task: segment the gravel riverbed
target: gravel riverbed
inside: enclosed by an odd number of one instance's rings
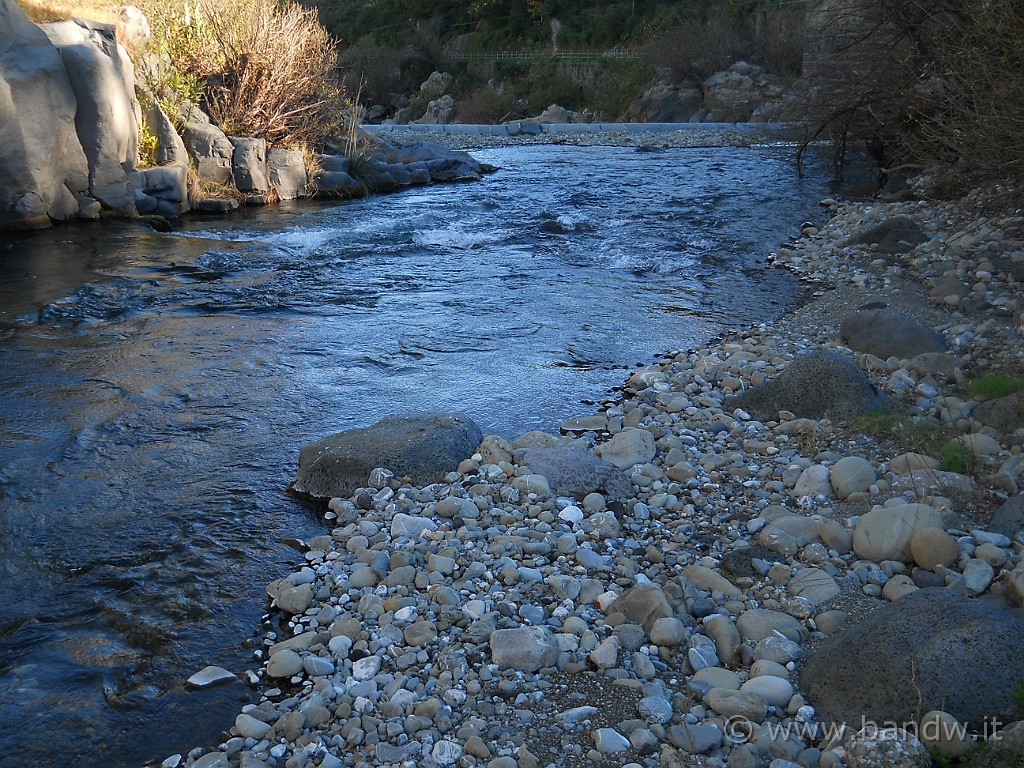
[[[330,500],[325,533],[304,543],[305,566],[268,584],[270,611],[251,671],[210,669],[198,686],[238,673],[248,678],[253,692],[221,744],[166,758],[164,768],[400,766],[687,766],[856,768],[877,749],[868,736],[825,734],[816,728],[818,703],[800,687],[799,671],[811,648],[890,602],[923,587],[940,586],[1017,612],[1024,597],[1023,536],[996,530],[1000,509],[1024,481],[1023,431],[997,429],[978,421],[962,384],[984,370],[1024,367],[1021,282],[1024,278],[1024,218],[976,216],[953,204],[912,201],[847,203],[825,200],[826,222],[779,248],[773,262],[806,280],[807,301],[776,324],[751,326],[696,349],[674,350],[633,373],[592,417],[565,422],[559,435],[490,436],[440,483],[415,488],[381,468],[354,496]],[[823,348],[853,361],[900,407],[949,426],[974,457],[971,475],[938,471],[934,459],[831,419],[800,417],[787,409],[760,417],[729,400],[773,379],[803,354]],[[941,336],[946,351],[909,359],[854,351],[840,340],[841,321],[864,305],[898,309]],[[620,469],[599,491],[559,494],[559,469],[528,465],[529,450],[583,448]],[[656,133],[615,137],[647,148],[753,140],[748,134]],[[890,250],[857,236],[894,220],[912,222],[924,237]],[[449,135],[431,137],[461,150],[488,146],[493,137]],[[604,142],[608,134],[524,136],[520,141]],[[898,741],[901,754],[913,757],[916,740],[907,734]]]

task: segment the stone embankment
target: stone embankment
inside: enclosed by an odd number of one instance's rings
[[[464,153],[426,142],[403,147],[401,151],[383,141],[352,159],[341,153],[320,154],[308,160],[301,150],[271,147],[261,138],[228,136],[197,107],[187,105],[173,120],[145,88],[146,71],[154,78],[171,63],[166,54],[147,53],[139,58],[140,73],[117,37],[128,29],[78,19],[36,26],[13,0],[0,1],[0,229],[34,229],[69,220],[146,216],[157,227],[192,210],[221,213],[245,206],[308,197],[353,198],[413,185],[478,179],[487,169]],[[144,125],[155,143],[151,167],[140,167],[139,134]],[[148,36],[148,24],[136,8],[135,13],[131,37],[139,41]]]
[[[698,349],[674,351],[636,371],[595,415],[562,423],[560,433],[485,438],[460,459],[440,451],[435,483],[408,482],[403,457],[394,449],[351,490],[344,463],[325,443],[304,453],[299,480],[316,464],[316,494],[328,500],[325,533],[305,543],[305,564],[267,586],[273,608],[248,678],[254,691],[221,745],[167,758],[165,768],[397,766],[685,766],[861,768],[928,764],[927,747],[953,756],[988,738],[973,766],[1021,765],[1024,736],[1018,705],[1024,672],[1023,422],[1017,394],[982,403],[963,384],[992,369],[1023,370],[1024,219],[971,217],[956,206],[915,202],[846,204],[824,200],[829,219],[778,250],[775,262],[807,280],[809,301],[778,323],[741,329]],[[964,465],[951,467],[910,436],[900,443],[878,437],[852,415],[880,408],[946,426]],[[457,429],[450,446],[475,433],[465,419],[437,416],[438,429]]]

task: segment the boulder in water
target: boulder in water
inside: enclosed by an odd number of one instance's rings
[[[473,454],[483,437],[479,427],[465,415],[457,413],[414,413],[385,417],[372,426],[349,430],[327,437],[306,446],[300,452],[298,473],[291,487],[294,492],[314,498],[350,497],[359,487],[366,487],[371,470],[380,467],[387,468],[399,476],[407,476],[418,486],[440,481],[447,472],[455,470],[461,461]]]

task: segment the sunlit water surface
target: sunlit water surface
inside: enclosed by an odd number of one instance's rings
[[[425,187],[356,202],[313,204],[241,213],[229,219],[190,220],[171,235],[120,222],[66,228],[0,240],[0,764],[117,768],[212,744],[229,727],[247,691],[241,684],[188,694],[181,683],[208,663],[240,672],[257,667],[241,642],[259,628],[266,582],[292,570],[301,557],[283,541],[323,532],[312,510],[286,495],[302,444],[398,412],[427,409],[463,410],[488,431],[512,436],[594,411],[592,403],[624,380],[628,366],[708,339],[724,329],[774,318],[794,299],[798,285],[789,275],[763,268],[765,257],[809,218],[821,218],[816,202],[829,191],[822,176],[798,179],[788,150],[762,148],[665,151],[545,146],[479,151],[476,156],[503,169],[479,183]]]

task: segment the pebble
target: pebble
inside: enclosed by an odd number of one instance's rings
[[[682,764],[693,754],[716,768],[752,768],[771,755],[773,768],[841,765],[843,753],[808,741],[771,739],[771,729],[790,719],[813,724],[815,708],[794,686],[807,639],[839,632],[859,614],[836,601],[841,594],[870,606],[928,585],[1024,603],[1024,570],[1016,570],[1021,544],[956,518],[966,512],[927,483],[938,466],[934,457],[884,449],[835,432],[830,422],[725,408],[724,398],[773,377],[797,355],[823,346],[842,351],[828,322],[798,313],[775,325],[756,323],[693,349],[671,351],[630,374],[619,393],[600,402],[600,412],[563,423],[565,436],[536,432],[514,441],[491,436],[441,482],[418,488],[380,467],[352,499],[332,499],[330,529],[305,545],[304,557],[267,588],[275,606],[250,679],[257,689],[219,750],[195,750],[169,767],[324,768],[430,764],[502,768],[609,762],[626,765]],[[983,433],[953,371],[1024,358],[1010,326],[1021,323],[1017,288],[997,269],[981,269],[981,252],[944,235],[955,211],[936,204],[829,201],[830,220],[794,230],[799,238],[778,248],[774,262],[800,275],[814,292],[828,286],[883,290],[902,274],[927,282],[952,277],[967,288],[951,311],[976,300],[970,287],[983,280],[985,301],[1013,312],[1009,324],[987,325],[982,309],[971,316],[952,314],[941,330],[960,361],[954,366],[854,356],[882,389],[921,414],[959,429],[991,471],[1017,472],[1006,440]],[[620,468],[632,493],[626,498],[594,492],[581,499],[553,496],[548,479],[514,463],[518,447],[556,445],[565,440],[595,451]],[[918,217],[944,243],[940,253],[923,244],[894,267],[882,262],[862,269],[842,243],[864,227],[904,212]],[[189,679],[189,687],[235,675],[210,667]],[[749,729],[742,740],[722,723],[742,717]],[[686,132],[652,135],[652,141],[688,142]],[[864,738],[850,740],[851,756],[871,749]],[[970,493],[972,480],[953,478],[946,485]],[[1005,254],[1002,236],[993,233],[986,247]],[[579,144],[600,139],[562,135],[557,140]],[[482,137],[443,137],[444,141],[482,142]]]

